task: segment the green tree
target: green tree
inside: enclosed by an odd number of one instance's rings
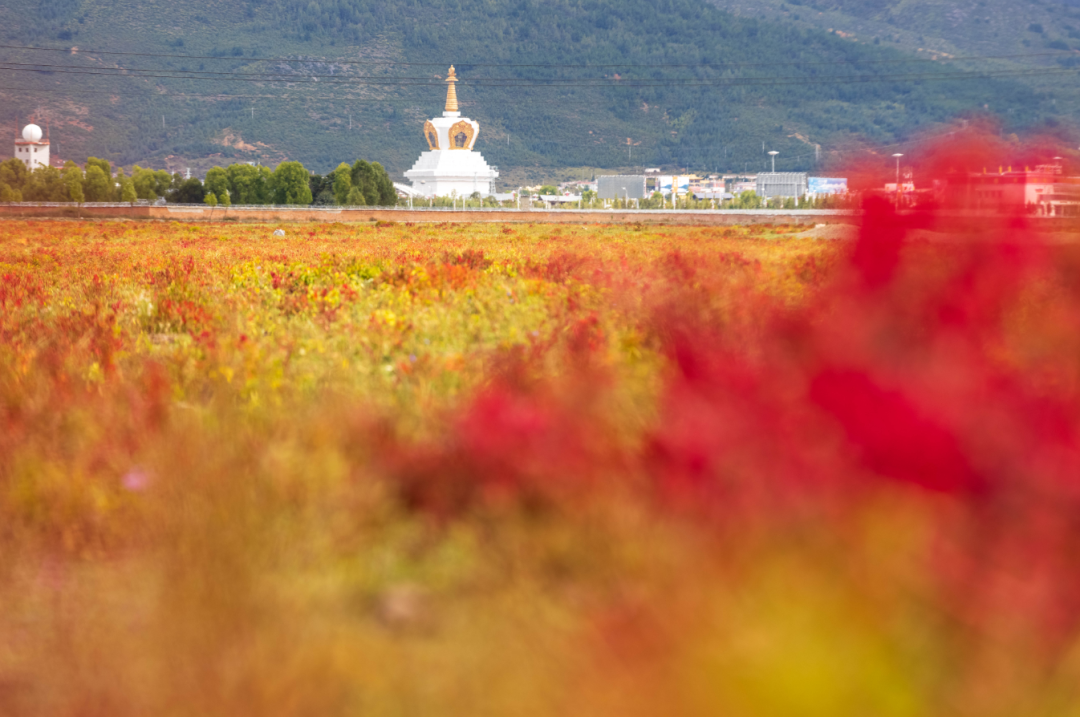
[[[127,203],[134,203],[138,198],[132,178],[124,178],[120,186],[120,193],[121,191],[120,201]]]
[[[228,191],[223,191],[218,197],[218,201],[221,206],[229,207],[232,204],[230,195]]]
[[[22,196],[20,191],[3,182],[0,182],[0,202],[22,202]]]
[[[240,204],[258,204],[254,196],[256,183],[258,175],[258,169],[253,166],[239,163],[228,166],[225,171],[229,184],[229,195]]]
[[[228,192],[229,188],[229,178],[226,170],[219,167],[213,167],[207,173],[204,182],[205,190],[209,193],[218,196]]]
[[[217,207],[218,201],[216,195],[211,192],[206,192],[203,200],[206,205],[213,207]]]
[[[84,176],[82,170],[73,162],[69,160],[65,165],[62,171],[62,176],[67,192],[69,200],[80,204],[85,201],[85,197],[83,189],[84,181]]]
[[[175,197],[186,180],[182,174],[177,172],[170,175],[169,187],[166,193],[167,201],[175,201]]]
[[[238,163],[229,166],[226,171],[229,182],[229,191],[233,201],[239,204],[268,204],[272,202],[273,196],[270,185],[272,174],[268,167],[257,167],[242,163]]]
[[[42,166],[29,173],[26,181],[21,191],[24,201],[46,202],[67,201],[67,192],[60,171],[54,167]]]
[[[124,185],[130,182],[130,178],[127,176],[123,167],[119,167],[112,183],[113,187],[113,194],[112,201],[123,201],[122,197],[124,189]]]
[[[740,193],[733,201],[733,208],[742,209],[755,209],[762,208],[763,204],[762,198],[755,192],[751,190],[747,190]]]
[[[346,163],[342,163],[330,174],[332,182],[333,190],[336,203],[340,205],[347,205],[349,196],[353,189],[350,166]]]
[[[85,174],[84,189],[86,201],[91,202],[102,202],[110,200],[112,192],[111,179],[105,172],[99,164],[91,164],[88,162]]]
[[[154,188],[154,193],[159,197],[164,197],[169,190],[172,182],[172,177],[167,170],[158,170],[154,172],[155,185]]]
[[[382,206],[393,206],[397,204],[397,193],[387,172],[379,162],[373,162],[371,165],[375,179],[375,183],[378,195],[378,204]]]
[[[112,170],[110,162],[106,160],[94,157],[88,157],[86,165],[88,171],[91,166],[97,166],[102,170],[106,177],[111,178],[112,176]]]
[[[261,204],[271,204],[274,200],[274,195],[272,183],[273,173],[269,167],[263,166],[255,168],[257,169],[254,187],[254,203]]]
[[[7,184],[11,190],[19,190],[23,187],[29,173],[24,163],[20,160],[16,158],[12,158],[0,163],[0,182]]]
[[[323,206],[333,205],[337,203],[333,191],[333,178],[331,174],[325,176],[314,174],[310,176],[309,185],[312,195],[312,204]]]
[[[358,187],[351,187],[351,188],[344,204],[348,206],[365,206],[365,197]]]
[[[173,178],[180,177],[181,181],[170,193],[170,201],[183,204],[199,204],[203,203],[205,195],[205,191],[201,181],[194,177],[184,180],[181,175],[177,174]]]
[[[157,172],[135,165],[133,169],[132,182],[138,199],[154,201],[159,197]]]
[[[300,162],[291,161],[279,164],[273,173],[271,181],[274,203],[284,205],[310,205],[312,200],[309,182],[309,173]]]
[[[371,164],[364,160],[360,159],[354,163],[351,172],[351,177],[352,185],[361,191],[365,200],[363,204],[370,206],[374,206],[379,204],[379,192],[376,174]]]

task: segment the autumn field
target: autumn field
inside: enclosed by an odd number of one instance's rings
[[[851,239],[823,239],[798,227],[669,228],[622,226],[323,224],[249,225],[67,221],[0,221],[0,714],[62,716],[554,715],[909,716],[1080,715],[1080,246],[1029,232],[1022,220],[1002,220],[1000,231],[951,238],[907,231],[888,207],[873,205]]]

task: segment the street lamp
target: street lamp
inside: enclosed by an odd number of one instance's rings
[[[901,191],[899,169],[899,161],[903,154],[901,153],[896,153],[892,155],[896,160],[896,203],[898,208],[899,206]]]
[[[778,151],[773,150],[775,151],[770,151],[767,153],[771,156],[772,164],[772,173],[775,173],[775,157],[778,153]]]

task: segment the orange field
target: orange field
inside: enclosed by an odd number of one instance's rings
[[[0,222],[0,714],[120,717],[126,715],[700,715],[765,716],[1080,715],[1080,248],[1032,233],[1017,219],[995,235],[908,234],[886,207],[877,206],[850,239],[829,240],[795,227],[686,228],[516,225],[289,224],[263,225],[50,221]]]

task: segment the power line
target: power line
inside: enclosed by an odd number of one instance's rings
[[[746,77],[742,78],[642,80],[601,78],[579,79],[476,78],[467,83],[472,86],[497,88],[516,87],[554,87],[558,88],[603,87],[635,88],[644,87],[721,87],[807,85],[916,81],[951,81],[1076,74],[1077,70],[1070,68],[1040,68],[1015,70],[917,72],[893,74],[859,75]],[[417,78],[387,78],[335,76],[326,82],[316,77],[301,76],[297,78],[277,79],[278,75],[266,75],[255,77],[238,77],[228,73],[222,77],[168,74],[121,74],[124,68],[108,69],[92,69],[73,66],[52,66],[53,69],[38,69],[30,67],[9,67],[0,62],[0,69],[12,72],[21,72],[157,79],[175,79],[193,81],[238,82],[283,82],[295,85],[316,84],[323,86],[373,85],[380,86],[442,86],[444,82]]]
[[[0,91],[23,92],[38,93],[42,92],[70,94],[101,94],[113,96],[136,97],[147,97],[147,91],[131,92],[108,90],[100,90],[30,87],[0,87]],[[285,94],[233,94],[215,93],[207,94],[185,93],[170,93],[163,92],[152,95],[155,97],[172,98],[219,99],[223,100],[240,99],[265,99],[276,100],[289,99],[291,95]],[[311,100],[344,101],[353,104],[359,103],[384,104],[406,104],[406,100],[396,98],[376,99],[356,99],[340,96],[329,96],[303,95],[302,99]],[[477,105],[476,101],[469,101],[459,100],[459,105],[470,106]]]
[[[315,74],[272,73],[254,72],[189,70],[121,67],[91,67],[37,63],[25,63],[0,60],[1,69],[50,73],[87,74],[178,79],[209,79],[241,77],[249,77],[266,81],[312,81],[316,79],[327,79],[342,82],[369,82],[374,84],[403,83],[442,86],[444,80],[428,77]],[[700,78],[656,80],[652,79],[578,78],[523,78],[517,77],[503,78],[477,77],[462,82],[475,85],[484,85],[496,82],[517,84],[524,83],[541,83],[571,85],[617,82],[626,85],[645,82],[667,85],[673,83],[708,83],[752,79],[756,80],[797,79],[801,81],[805,76],[721,78],[710,80]],[[971,71],[947,70],[941,73],[903,73],[899,75],[863,75],[863,77],[891,77],[895,76],[952,74],[975,75],[994,73],[1044,74],[1074,72],[1071,68],[1029,68],[1011,70]],[[129,74],[125,73],[159,73],[163,72],[184,74]],[[841,75],[836,77],[842,79],[859,76]]]
[[[861,64],[941,63],[941,59],[929,58],[912,58],[893,60],[839,60],[804,62],[740,63],[665,63],[643,64],[621,63],[577,64],[537,63],[501,63],[463,62],[457,63],[463,67],[517,67],[558,69],[581,68],[632,68],[639,69],[679,67],[683,68],[789,66]],[[273,57],[209,56],[159,53],[92,50],[73,48],[56,48],[0,44],[0,49],[9,49],[77,54],[146,57],[222,61],[259,61],[368,66],[390,66],[445,67],[445,62],[407,62],[384,60],[361,61]],[[946,57],[943,53],[938,55],[949,62],[984,60],[1075,56],[1071,49],[1036,53],[993,55],[961,56]]]

